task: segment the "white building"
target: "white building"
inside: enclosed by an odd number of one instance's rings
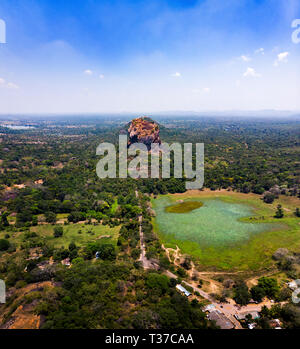
[[[178,284],[177,286],[176,284],[176,289],[180,291],[182,293],[187,297],[188,297],[192,294],[190,292],[185,289],[182,285]]]
[[[292,281],[287,284],[290,289],[294,291],[295,290],[299,287],[298,286],[295,280]]]

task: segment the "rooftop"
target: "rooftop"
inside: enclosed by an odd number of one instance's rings
[[[188,298],[191,294],[191,293],[185,289],[182,285],[178,284],[177,286],[176,284],[176,290],[177,288],[180,292],[184,293]]]
[[[218,326],[222,329],[233,329],[234,327],[233,323],[228,319],[227,318],[224,314],[217,310],[214,310],[213,312],[212,310],[208,316],[208,319],[216,322],[217,326]]]

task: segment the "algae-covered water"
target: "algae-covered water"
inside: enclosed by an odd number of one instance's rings
[[[219,199],[193,199],[192,202],[201,202],[203,205],[197,208],[198,206],[188,201],[180,204],[172,202],[168,197],[160,197],[154,201],[154,207],[156,214],[156,222],[158,230],[167,242],[169,238],[178,240],[194,242],[203,247],[215,247],[220,246],[224,247],[245,242],[252,236],[259,233],[276,229],[278,224],[244,222],[239,219],[246,217],[253,216],[253,208],[244,204],[226,202]],[[187,207],[193,207],[187,212],[176,212],[176,208],[183,205],[187,202]]]

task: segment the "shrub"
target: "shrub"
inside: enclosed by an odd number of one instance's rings
[[[26,281],[22,280],[20,280],[16,283],[15,287],[18,289],[25,287],[27,285]]]
[[[275,198],[275,195],[273,193],[269,192],[265,192],[263,197],[263,201],[266,203],[270,204],[274,202]]]
[[[57,238],[62,237],[63,235],[63,227],[59,226],[57,227],[55,227],[54,230],[54,237]]]
[[[57,220],[57,217],[55,213],[53,212],[46,212],[45,214],[45,218],[46,222],[51,224],[55,224]]]
[[[280,204],[277,206],[277,210],[274,217],[277,218],[283,218],[284,216],[283,210],[281,205]]]

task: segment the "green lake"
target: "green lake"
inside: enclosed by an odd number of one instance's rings
[[[196,243],[201,247],[227,247],[248,241],[252,235],[281,228],[279,224],[244,222],[239,219],[255,215],[252,207],[244,204],[236,203],[229,203],[219,199],[199,199],[187,200],[183,202],[173,202],[167,197],[160,197],[152,202],[156,215],[155,222],[159,232],[165,242],[172,242],[172,240],[188,241]]]

